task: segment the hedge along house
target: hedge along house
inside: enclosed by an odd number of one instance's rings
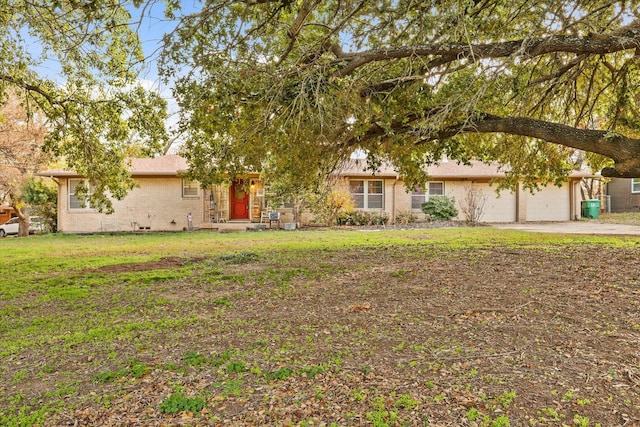
[[[389,165],[385,165],[374,175],[366,171],[354,161],[341,170],[339,175],[348,182],[357,209],[372,212],[385,213],[388,217],[390,223],[399,222],[410,215],[424,221],[425,217],[421,210],[422,203],[428,200],[430,196],[443,195],[455,198],[459,213],[457,220],[466,220],[463,212],[471,190],[482,201],[483,206],[479,222],[565,221],[579,218],[581,197],[580,184],[582,178],[593,176],[588,173],[575,171],[560,187],[552,185],[542,187],[540,191],[533,193],[518,186],[514,191],[506,190],[496,193],[496,187],[490,184],[496,180],[503,179],[505,175],[496,164],[486,164],[479,162],[473,162],[468,166],[444,160],[438,165],[429,168],[429,181],[415,191],[408,191],[401,179]]]
[[[84,205],[75,195],[75,187],[84,184],[82,176],[70,170],[51,170],[38,173],[39,176],[51,177],[58,183],[58,231],[65,233],[72,233],[160,231],[181,231],[191,228],[217,228],[216,224],[229,221],[245,222],[259,221],[264,202],[263,192],[256,174],[247,181],[235,180],[229,185],[217,185],[210,189],[201,189],[199,183],[183,178],[188,166],[186,160],[178,155],[167,155],[153,158],[137,158],[131,159],[130,173],[137,183],[137,187],[130,191],[124,199],[113,201],[114,212],[110,214],[101,213],[90,205]]]

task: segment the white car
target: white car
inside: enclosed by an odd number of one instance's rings
[[[19,226],[19,217],[14,217],[5,223],[0,226],[0,237],[6,237],[7,235],[18,234]],[[34,234],[38,232],[42,232],[44,229],[44,225],[42,219],[39,217],[30,217],[29,234]]]

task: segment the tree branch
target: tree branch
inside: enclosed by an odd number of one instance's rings
[[[0,74],[0,80],[4,81],[8,83],[21,88],[29,92],[33,92],[37,93],[47,100],[51,106],[56,105],[64,108],[64,102],[61,101],[54,98],[53,95],[39,86],[27,83],[21,80],[19,80],[9,75]]]
[[[615,168],[604,168],[601,175],[609,177],[640,177],[640,139],[630,138],[620,134],[608,131],[585,129],[581,129],[557,123],[521,117],[504,118],[496,116],[487,115],[479,119],[448,127],[430,138],[424,139],[420,142],[425,142],[435,139],[445,139],[466,133],[502,133],[530,137],[553,143],[603,155],[615,161]]]
[[[339,58],[340,62],[347,60],[347,64],[333,73],[332,78],[344,77],[364,65],[373,62],[413,57],[442,56],[435,64],[439,65],[467,58],[480,59],[488,59],[503,58],[514,56],[529,58],[556,52],[573,53],[579,55],[608,54],[624,50],[640,48],[640,28],[636,25],[627,27],[612,35],[591,35],[586,37],[566,36],[554,36],[542,38],[530,38],[507,42],[484,44],[475,44],[444,43],[411,47],[404,47],[372,50],[363,52],[346,54]]]
[[[499,133],[529,137],[564,146],[595,153],[611,158],[615,163],[615,168],[603,168],[602,175],[606,177],[640,177],[640,140],[609,131],[581,129],[557,123],[522,117],[512,117],[506,118],[490,115],[479,115],[478,118],[468,120],[421,137],[415,144],[423,144],[436,140],[445,140],[462,134],[481,133]],[[413,114],[408,116],[403,120],[397,120],[384,127],[376,123],[372,123],[367,131],[359,139],[370,139],[383,137],[391,132],[395,135],[406,134],[425,134],[414,124],[421,118]],[[436,114],[439,110],[433,109],[425,114],[425,116]],[[353,138],[346,143],[355,145]]]
[[[320,2],[316,0],[305,0],[301,6],[296,17],[291,25],[287,30],[287,35],[290,40],[288,45],[285,51],[278,60],[278,64],[282,63],[293,49],[301,29],[304,23],[313,10]]]

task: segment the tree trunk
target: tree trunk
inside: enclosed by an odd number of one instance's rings
[[[29,235],[30,217],[31,208],[27,206],[25,206],[16,210],[19,218],[19,224],[18,237],[26,237]]]

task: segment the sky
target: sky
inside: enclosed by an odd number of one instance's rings
[[[157,61],[161,52],[163,35],[172,31],[178,22],[167,20],[164,16],[164,4],[155,2],[145,9],[133,8],[131,6],[130,11],[134,22],[139,21],[139,23],[132,26],[138,33],[142,44],[145,56],[148,61],[145,68],[140,77],[159,83],[157,72]],[[143,17],[140,13],[144,13]]]
[[[161,52],[163,35],[171,31],[176,26],[177,22],[167,20],[164,16],[164,4],[161,2],[154,2],[145,10],[133,8],[130,9],[134,21],[141,21],[134,27],[138,32],[142,44],[146,62],[143,69],[140,74],[141,84],[147,89],[157,91],[167,102],[168,117],[167,126],[169,130],[173,129],[177,124],[179,117],[179,108],[171,92],[171,84],[166,84],[162,82],[158,75],[157,64],[158,59]],[[193,9],[193,2],[184,2],[183,7],[188,10]],[[173,143],[170,151],[173,152],[178,148],[179,143]],[[142,17],[140,13],[145,13]]]
[[[179,20],[168,20],[164,14],[165,9],[163,1],[153,1],[145,7],[141,8],[130,7],[133,22],[140,22],[133,27],[138,33],[143,47],[146,63],[140,75],[141,84],[148,89],[158,91],[167,102],[169,118],[167,124],[169,129],[176,127],[178,120],[179,108],[171,92],[171,82],[167,84],[162,82],[158,75],[157,62],[161,53],[163,36],[172,31],[176,26]],[[200,10],[202,6],[202,0],[184,0],[180,2],[181,10],[175,12],[177,16],[187,15]],[[173,146],[171,151],[175,152],[179,144],[179,138]]]

